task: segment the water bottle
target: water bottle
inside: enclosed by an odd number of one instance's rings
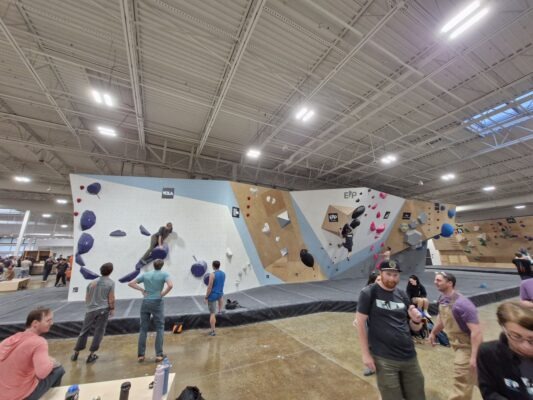
[[[71,385],[68,389],[65,396],[65,400],[78,400],[79,398],[79,386],[77,385]]]
[[[169,374],[171,365],[169,360],[166,356],[163,360],[162,364],[164,368],[164,377],[163,394],[165,394],[168,392]]]
[[[121,387],[119,400],[128,400],[129,396],[129,392],[131,387],[131,383],[128,381],[123,383],[122,383]]]
[[[154,379],[153,393],[152,400],[161,400],[163,396],[164,376],[164,366],[162,365],[158,365],[155,372]]]

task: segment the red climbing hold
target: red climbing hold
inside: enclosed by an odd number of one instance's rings
[[[74,216],[78,216],[79,214],[77,211],[73,213]]]
[[[378,254],[374,254],[373,256],[374,260],[378,260],[379,256]]]
[[[372,232],[376,230],[376,227],[375,222],[372,222],[370,225],[370,229]]]
[[[370,250],[371,251],[375,250],[374,249],[374,245],[371,245]]]
[[[384,247],[385,245],[384,241],[382,244],[381,242],[381,247]]]
[[[374,211],[377,207],[378,205],[378,204],[377,203],[375,204],[371,207]]]
[[[81,198],[77,198],[76,200],[79,204],[82,200]]]
[[[383,233],[386,228],[386,226],[387,225],[383,224],[377,227],[376,228],[376,233],[380,234]]]
[[[84,185],[80,185],[80,190],[84,190],[85,188],[85,186]]]
[[[376,218],[380,218],[381,216],[381,214],[379,210],[376,215]]]
[[[380,192],[379,195],[381,199],[385,199],[387,195],[387,194],[383,192]]]

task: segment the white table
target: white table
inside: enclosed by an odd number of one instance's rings
[[[120,395],[120,389],[123,382],[129,381],[132,384],[129,392],[129,400],[152,400],[153,390],[148,387],[150,383],[154,380],[154,375],[135,378],[126,378],[118,380],[97,382],[85,384],[79,384],[79,400],[91,400],[95,397],[100,396],[102,400],[118,400]],[[50,389],[41,399],[44,400],[64,400],[69,386],[63,386]],[[167,394],[163,396],[163,400],[167,400],[168,394],[173,392],[175,373],[170,373],[169,376],[168,390]]]

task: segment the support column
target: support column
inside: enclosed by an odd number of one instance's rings
[[[14,255],[18,257],[19,255],[19,251],[24,239],[24,236],[27,224],[29,220],[30,214],[30,210],[26,210],[20,230],[15,249]]]

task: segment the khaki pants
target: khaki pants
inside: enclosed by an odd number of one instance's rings
[[[397,361],[374,356],[376,367],[377,384],[383,400],[425,400],[424,381],[424,377],[421,370],[416,356],[409,360],[405,361]]]
[[[455,354],[454,359],[454,368],[453,375],[454,379],[452,392],[448,400],[472,400],[473,389],[476,379],[476,378],[471,371],[470,367],[471,349],[470,347],[461,347],[457,348],[452,346]]]

